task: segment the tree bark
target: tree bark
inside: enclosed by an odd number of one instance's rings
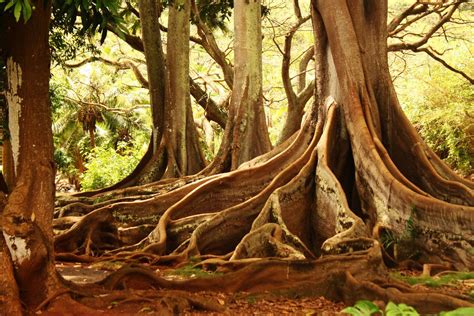
[[[192,113],[190,95],[189,66],[189,44],[190,26],[191,4],[191,0],[179,0],[172,3],[169,8],[168,27],[168,38],[173,40],[168,42],[167,49],[168,92],[167,97],[168,113],[167,122],[167,134],[169,147],[168,160],[168,167],[167,174],[172,177],[183,175],[195,174],[205,166],[205,160],[201,151],[198,140],[198,136]]]
[[[253,1],[237,0],[234,5],[234,30],[235,34],[234,49],[234,80],[230,108],[223,140],[219,151],[214,160],[203,172],[208,174],[237,169],[239,165],[269,151],[271,147],[264,111],[262,88],[262,45],[261,22],[261,1]]]
[[[201,267],[223,271],[234,271],[210,281],[201,279],[179,282],[164,280],[142,269],[125,268],[111,275],[106,282],[113,288],[127,276],[146,275],[153,286],[194,289],[251,290],[314,288],[316,292],[340,299],[351,305],[360,297],[410,303],[422,313],[430,313],[462,306],[473,306],[466,298],[460,299],[432,292],[416,293],[415,289],[391,279],[383,263],[396,264],[410,260],[422,264],[447,264],[458,270],[473,270],[474,185],[458,177],[437,159],[421,140],[402,113],[394,92],[387,65],[386,22],[387,2],[376,0],[312,0],[312,16],[314,33],[317,40],[314,47],[316,68],[315,101],[298,135],[274,150],[253,160],[234,171],[203,178],[147,200],[112,204],[94,210],[56,239],[56,247],[65,251],[80,248],[86,232],[90,235],[90,224],[98,221],[110,231],[110,226],[117,225],[119,212],[156,215],[156,225],[151,231],[126,239],[117,237],[126,246],[118,249],[114,255],[128,255],[128,250],[140,250],[139,256],[151,256],[163,263],[182,263],[199,257]],[[96,244],[97,249],[107,250],[104,245]],[[246,77],[244,91],[250,87]]]
[[[51,112],[49,100],[49,71],[50,67],[48,37],[51,2],[38,1],[34,3],[36,8],[31,18],[27,23],[17,22],[10,16],[5,17],[6,42],[10,44],[6,48],[8,85],[7,96],[11,137],[16,183],[9,197],[2,215],[2,245],[5,244],[11,257],[22,302],[27,309],[36,307],[59,287],[54,265],[54,253],[52,247],[52,220],[54,205],[54,170],[51,122]]]

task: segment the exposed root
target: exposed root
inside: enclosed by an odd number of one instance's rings
[[[36,307],[35,311],[39,311],[41,310],[48,304],[53,300],[62,295],[71,293],[71,290],[69,289],[62,289],[58,291],[54,293],[53,293],[42,302]]]

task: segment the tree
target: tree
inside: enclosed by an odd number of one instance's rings
[[[189,37],[191,4],[189,1],[169,3],[168,32],[173,41],[168,41],[166,62],[163,52],[159,19],[162,9],[162,4],[144,0],[139,2],[139,13],[135,12],[140,18],[142,29],[142,39],[131,43],[138,43],[135,47],[144,52],[146,58],[148,79],[144,79],[136,68],[132,66],[136,75],[149,89],[152,108],[153,133],[148,150],[133,172],[120,182],[112,186],[95,192],[103,192],[126,187],[154,182],[163,178],[169,178],[198,173],[205,165],[205,159],[200,148],[190,102],[189,61]]]
[[[318,75],[315,83],[315,102],[297,137],[232,172],[204,177],[187,184],[184,179],[163,181],[154,187],[154,197],[140,200],[133,196],[134,202],[111,203],[92,211],[89,209],[80,221],[55,238],[56,251],[132,260],[159,260],[162,263],[179,263],[195,259],[205,268],[219,268],[227,273],[209,279],[170,281],[156,276],[152,270],[127,265],[100,283],[110,289],[119,287],[124,279],[141,275],[137,279],[161,288],[238,291],[282,290],[310,290],[313,295],[322,295],[351,304],[362,296],[367,299],[402,301],[426,314],[472,304],[460,298],[434,293],[413,293],[413,290],[390,279],[383,261],[394,263],[410,258],[421,263],[448,263],[457,269],[472,268],[473,184],[460,178],[442,163],[423,142],[400,110],[388,71],[385,21],[388,2],[378,0],[343,1],[312,1],[312,20],[316,39],[314,51]],[[47,87],[47,64],[44,59],[22,59],[25,43],[15,43],[8,54],[17,58],[9,59],[9,102],[15,110],[13,93],[18,84],[18,64],[22,70],[22,82],[29,83],[33,74],[44,76],[34,81],[40,83],[42,102],[29,103],[33,89],[19,89],[23,96],[19,134],[12,133],[13,149],[21,149],[17,157],[18,179],[3,214],[5,241],[10,244],[13,262],[16,263],[16,278],[20,288],[28,288],[22,276],[32,277],[31,270],[22,270],[35,257],[34,268],[51,268],[50,258],[54,251],[41,252],[48,245],[46,238],[52,233],[46,218],[52,208],[52,159],[51,133],[45,136],[41,133],[30,134],[39,126],[48,134]],[[31,260],[19,261],[18,248],[11,247],[15,230],[31,225],[35,228],[27,232],[44,232],[30,242],[37,242],[39,247],[31,248]],[[39,295],[41,299],[52,292],[23,292],[25,303],[35,306]],[[46,52],[46,24],[35,25],[36,35],[42,30],[42,49],[34,52]],[[118,232],[117,227],[125,215],[130,216],[128,233]],[[50,273],[34,285],[55,284]],[[33,217],[31,208],[22,208],[24,204],[33,201],[38,210]],[[129,229],[143,221],[154,222],[156,226],[139,226],[138,229]],[[18,41],[34,33],[14,33]],[[2,254],[2,262],[7,270],[12,267]],[[392,235],[391,246],[382,247],[385,240]],[[126,246],[107,254],[111,246]],[[416,258],[411,251],[414,244],[418,251]],[[27,26],[15,25],[21,30]]]
[[[436,37],[443,37],[447,41],[460,36],[452,33],[452,29],[456,29],[456,25],[462,25],[468,23],[463,18],[458,16],[461,6],[467,1],[461,0],[440,1],[430,2],[415,1],[409,6],[403,9],[404,3],[399,4],[401,10],[391,18],[387,26],[388,51],[402,60],[404,54],[424,53],[437,62],[443,65],[446,71],[451,71],[462,76],[472,84],[473,80],[467,73],[451,65],[443,59],[443,50],[432,48],[432,43]],[[277,46],[282,55],[282,73],[283,83],[288,102],[287,117],[278,142],[281,143],[298,130],[304,113],[304,107],[308,99],[308,90],[312,88],[312,84],[302,85],[307,64],[312,53],[309,49],[301,59],[298,77],[299,81],[295,93],[289,74],[291,62],[291,50],[293,38],[298,29],[307,21],[309,17],[302,17],[298,1],[293,1],[293,4],[296,20],[285,36],[283,48]]]
[[[17,23],[9,13],[0,15],[1,30],[5,30],[1,48],[2,56],[6,59],[7,75],[7,100],[9,111],[9,129],[11,137],[16,182],[2,211],[2,234],[1,243],[2,271],[6,271],[8,287],[2,287],[2,291],[10,291],[2,307],[6,308],[8,314],[21,314],[20,299],[28,307],[36,307],[59,288],[59,284],[54,265],[54,253],[52,247],[52,218],[54,206],[54,170],[51,125],[51,112],[48,96],[49,66],[48,28],[51,2],[37,1],[35,13],[27,23]],[[3,286],[6,281],[2,278]]]
[[[235,35],[234,50],[235,57],[234,77],[230,109],[223,140],[220,150],[212,164],[207,168],[207,172],[215,173],[230,169],[235,170],[239,165],[271,150],[271,145],[268,133],[263,105],[262,84],[262,64],[261,1],[235,1],[234,6],[234,31]]]
[[[162,182],[154,188],[165,191],[131,203],[112,200],[84,216],[81,221],[56,238],[55,247],[62,252],[80,248],[81,253],[90,254],[83,241],[94,244],[95,250],[113,258],[158,258],[159,262],[180,263],[198,258],[203,269],[220,269],[229,273],[211,279],[170,282],[155,276],[149,278],[149,282],[164,287],[200,290],[254,291],[311,288],[312,293],[351,303],[361,297],[405,302],[426,313],[462,306],[471,306],[468,302],[436,293],[417,294],[390,279],[384,264],[400,264],[408,259],[423,264],[445,264],[455,269],[472,269],[473,188],[473,184],[452,172],[424,143],[401,111],[388,70],[387,53],[387,2],[376,0],[344,1],[312,1],[312,18],[315,37],[315,60],[316,66],[315,103],[297,137],[232,172],[210,176],[188,183],[184,181]],[[125,246],[109,254],[99,240],[105,231],[97,228],[107,224],[109,232],[120,217],[133,215],[129,225],[138,225],[144,218],[157,224],[145,231],[137,229],[125,237],[116,234],[116,242]],[[124,267],[110,277],[112,286],[134,275],[149,275],[147,270]],[[61,211],[64,215],[79,210],[66,205]],[[243,87],[250,90],[249,79],[245,79]],[[86,225],[92,222],[97,223],[93,228]],[[129,254],[138,249],[141,254]]]

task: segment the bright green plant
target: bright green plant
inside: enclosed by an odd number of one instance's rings
[[[474,272],[454,272],[448,273],[443,275],[439,277],[417,276],[405,276],[398,273],[393,273],[392,276],[407,283],[411,285],[420,284],[431,287],[438,287],[449,284],[455,284],[462,280],[469,280],[474,279]]]
[[[372,302],[367,300],[359,300],[354,305],[354,306],[347,307],[341,311],[348,314],[349,314],[353,316],[368,316],[372,315],[376,313],[381,313],[379,307]]]
[[[459,308],[455,310],[451,311],[443,312],[440,313],[440,316],[461,316],[474,315],[474,308],[472,307],[462,307],[464,308]]]
[[[385,311],[385,315],[388,316],[417,316],[420,314],[412,307],[402,303],[398,305],[392,302],[389,302],[386,306]]]
[[[373,302],[366,300],[359,300],[353,306],[347,307],[341,312],[354,316],[369,316],[374,315],[397,316],[417,316],[421,315],[416,311],[416,309],[403,303],[397,304],[390,302],[386,305],[384,312],[377,306]],[[439,314],[441,316],[461,316],[474,315],[474,307],[464,307],[451,311],[444,311]]]
[[[126,176],[131,173],[138,163],[143,154],[142,151],[126,147],[120,150],[120,154],[112,148],[107,148],[97,147],[92,152],[88,158],[88,162],[84,165],[87,169],[81,177],[81,185],[83,190],[89,190],[102,188],[113,184],[121,180]]]

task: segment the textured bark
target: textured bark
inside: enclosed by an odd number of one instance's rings
[[[234,50],[234,78],[230,108],[222,143],[220,149],[213,162],[204,170],[204,174],[208,174],[237,169],[239,165],[271,150],[271,145],[268,133],[263,105],[262,84],[262,65],[261,2],[240,0],[235,2],[234,15],[234,29],[235,33]]]
[[[342,107],[350,141],[355,170],[356,186],[361,205],[362,214],[370,228],[385,227],[398,236],[403,236],[409,230],[418,236],[409,242],[418,249],[420,256],[429,261],[448,261],[460,267],[473,268],[473,258],[468,249],[473,240],[472,227],[474,218],[473,208],[468,206],[474,204],[473,192],[460,179],[456,182],[451,181],[457,177],[452,173],[444,175],[437,172],[430,162],[431,152],[426,151],[426,147],[401,111],[389,75],[386,54],[386,2],[372,1],[363,1],[350,6],[343,0],[331,2],[317,2],[316,6],[322,17],[328,37],[329,46],[339,86],[337,94],[333,94]],[[398,252],[399,260],[406,256],[412,256],[414,249],[405,249],[406,253]],[[412,223],[414,227],[406,228]]]
[[[147,151],[133,172],[122,180],[112,186],[102,189],[78,194],[78,196],[91,196],[129,187],[151,183],[163,179],[194,174],[203,169],[206,163],[199,145],[199,141],[193,117],[190,99],[189,64],[189,31],[190,3],[186,1],[170,5],[168,36],[174,40],[168,41],[166,63],[163,51],[159,19],[162,9],[160,3],[146,0],[139,1],[140,19],[142,26],[142,45],[134,48],[144,51],[147,63],[148,83],[152,108],[153,131]]]
[[[173,159],[168,158],[168,166],[167,174],[170,176],[195,174],[205,166],[205,161],[199,145],[197,133],[192,113],[190,95],[189,66],[189,44],[190,26],[191,0],[180,0],[172,3],[169,8],[168,27],[168,37],[173,41],[169,41],[167,47],[168,93],[167,97],[168,107],[167,132],[169,144],[168,157],[171,153]]]
[[[122,248],[107,253],[109,245],[99,238],[95,239],[97,252],[111,258],[137,258],[161,263],[178,264],[198,259],[201,268],[228,273],[210,280],[170,281],[159,278],[150,270],[128,267],[118,271],[103,282],[106,287],[115,288],[138,276],[145,277],[152,286],[177,289],[239,291],[288,290],[309,291],[351,304],[361,298],[408,303],[423,313],[431,313],[463,306],[472,306],[467,297],[456,298],[432,292],[417,293],[415,289],[390,278],[383,262],[397,264],[409,260],[430,266],[445,265],[461,270],[473,270],[474,218],[473,184],[456,176],[426,147],[402,113],[394,92],[387,65],[386,24],[387,1],[372,0],[348,1],[344,0],[322,1],[312,1],[312,16],[314,33],[317,40],[314,47],[316,66],[315,101],[298,135],[269,152],[246,163],[236,170],[203,178],[148,200],[115,204],[95,210],[56,238],[56,249],[90,255],[82,242],[89,237],[122,228],[113,214],[156,214],[155,226],[144,234],[116,234]],[[95,222],[106,225],[106,231],[95,225],[88,225]],[[134,219],[131,225],[144,224]]]
[[[50,16],[50,3],[39,2],[35,2],[36,9],[28,23],[16,23],[12,17],[6,18],[6,41],[10,44],[6,49],[8,82],[7,99],[9,108],[11,141],[16,179],[16,183],[9,197],[2,215],[2,245],[5,243],[14,266],[16,280],[24,306],[28,309],[36,307],[59,287],[54,265],[54,255],[52,247],[52,220],[54,205],[54,169],[51,124],[51,113],[49,101],[49,61],[48,28]]]
[[[6,245],[3,236],[0,240],[0,267],[2,272],[0,275],[0,311],[4,312],[7,315],[22,315],[22,310],[19,289],[15,277],[13,263],[11,259],[10,253]],[[5,194],[0,194],[0,219],[7,201],[7,198]]]

